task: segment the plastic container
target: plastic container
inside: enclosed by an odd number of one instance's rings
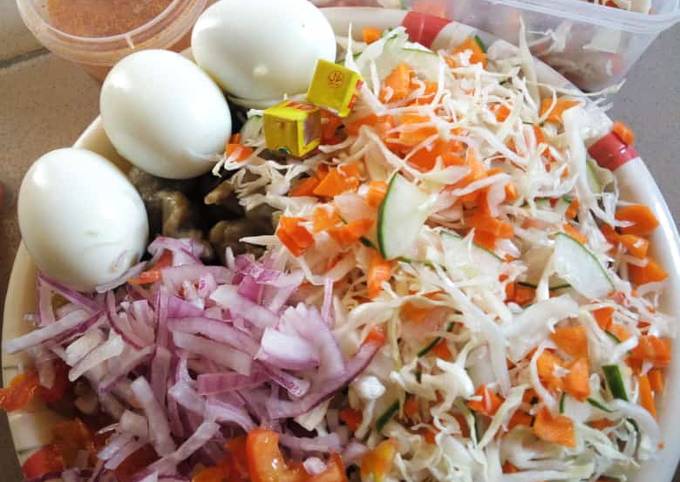
[[[435,15],[444,15],[448,18],[490,33],[517,45],[522,20],[526,30],[528,43],[533,54],[550,65],[583,90],[596,91],[620,82],[638,59],[660,33],[680,21],[680,8],[678,0],[651,0],[651,14],[643,14],[574,0],[380,0],[382,6],[411,8]],[[374,6],[377,0],[355,1],[340,0],[336,1],[317,0],[318,6],[338,6],[349,3],[355,5]]]
[[[55,13],[56,0],[17,0],[19,11],[25,24],[45,47],[60,57],[78,64],[95,78],[102,80],[114,64],[123,57],[137,50],[155,48],[168,49],[180,51],[189,46],[191,29],[198,17],[210,2],[209,0],[155,0],[156,6],[163,5],[149,18],[148,13],[153,0],[138,0],[137,5],[130,0],[105,0],[108,4],[105,8],[116,8],[115,1],[130,8],[136,8],[135,12],[147,12],[146,16],[128,18],[122,25],[133,25],[129,31],[121,31],[121,23],[112,26],[106,35],[98,35],[92,32],[107,30],[102,28],[96,30],[97,22],[108,22],[112,18],[103,13],[99,16],[88,13],[82,17],[84,34],[79,35],[55,23],[59,18]],[[60,20],[73,22],[74,17],[67,9],[77,9],[76,4],[81,6],[85,9],[102,5],[101,0],[79,0],[70,5],[63,3],[70,0],[60,0],[64,11]]]

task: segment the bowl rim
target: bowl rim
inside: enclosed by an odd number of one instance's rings
[[[680,318],[680,300],[676,301],[671,292],[680,292],[680,236],[667,204],[650,172],[641,158],[637,157],[622,166],[614,172],[622,197],[646,204],[652,209],[661,224],[651,238],[653,252],[662,265],[668,267],[669,276],[663,298],[664,311],[676,319]],[[680,405],[680,343],[673,342],[673,360],[668,370],[667,387],[661,401],[659,424],[665,446],[654,459],[646,462],[633,476],[633,482],[671,482],[680,456],[680,431],[674,429],[671,408]],[[10,277],[3,316],[2,340],[8,339],[29,330],[30,326],[23,316],[35,307],[35,278],[36,270],[22,242],[18,249]],[[32,405],[25,410],[9,414],[9,425],[16,452],[20,462],[34,449],[47,442],[46,425],[51,423],[50,412],[42,405]],[[355,8],[348,7],[323,9],[336,31],[349,23],[358,24],[357,10],[363,10],[363,18],[375,25],[376,15],[380,14],[390,28],[398,26],[407,12],[402,10]],[[107,137],[98,116],[83,132],[75,142],[73,147],[87,148],[99,153],[124,170],[127,164],[116,152]],[[456,38],[477,34],[489,45],[499,42],[503,49],[516,49],[516,47],[487,33],[465,25],[454,23],[448,34]],[[563,76],[539,60],[535,59],[538,78],[542,82],[563,87],[574,87]],[[12,377],[20,367],[28,363],[28,358],[25,354],[9,355],[3,351],[1,355],[3,383]],[[26,448],[16,446],[32,442],[34,446]],[[26,435],[26,425],[35,432]]]

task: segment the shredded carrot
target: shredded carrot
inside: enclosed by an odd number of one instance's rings
[[[564,391],[579,401],[585,401],[590,394],[589,379],[589,368],[587,358],[578,358],[568,365],[569,372],[564,378]]]
[[[654,397],[649,379],[647,375],[640,375],[638,378],[639,395],[640,399],[640,405],[648,411],[652,416],[656,417],[657,415]]]
[[[380,95],[380,100],[385,103],[393,101],[397,101],[405,99],[409,94],[411,90],[411,79],[415,72],[406,63],[401,63],[385,78],[383,88]]]
[[[664,390],[665,383],[663,370],[658,368],[654,368],[648,372],[648,376],[652,389],[656,395],[660,395]]]
[[[404,413],[409,419],[413,419],[417,417],[419,413],[419,406],[418,402],[416,398],[411,396],[406,398],[403,409]]]
[[[625,247],[629,254],[637,258],[644,259],[647,255],[650,244],[649,240],[640,236],[635,235],[631,234],[622,234],[618,236],[618,238],[621,244]]]
[[[505,194],[506,198],[505,201],[509,203],[511,203],[515,201],[518,197],[517,189],[516,188],[514,184],[510,182],[508,182],[505,186]]]
[[[387,183],[384,181],[370,181],[368,184],[368,190],[366,193],[366,202],[372,207],[378,207],[382,202],[386,194],[387,190]]]
[[[550,336],[551,338],[562,351],[575,358],[588,357],[588,341],[586,331],[584,327],[579,325],[580,326],[564,326],[556,327],[554,331]]]
[[[526,412],[522,410],[516,410],[513,414],[508,422],[508,430],[512,430],[514,428],[518,426],[523,426],[530,427],[533,421],[533,417]]]
[[[401,306],[400,313],[401,318],[410,322],[417,324],[422,324],[428,317],[432,313],[432,308],[428,307],[422,307],[410,301],[405,303]]]
[[[481,211],[482,210],[477,210],[471,215],[466,220],[470,227],[477,229],[475,230],[483,231],[498,238],[505,239],[513,238],[514,230],[512,224],[493,217],[488,214]]]
[[[481,231],[475,231],[474,236],[474,242],[479,245],[491,251],[495,249],[496,242],[498,238],[492,234]]]
[[[535,435],[539,438],[545,441],[562,445],[569,447],[576,447],[575,434],[573,421],[567,417],[561,415],[553,416],[546,407],[542,407],[537,414],[534,421],[533,430]]]
[[[314,245],[314,238],[310,232],[299,223],[305,221],[301,218],[281,216],[279,220],[279,224],[276,233],[277,236],[290,252],[296,257],[302,255],[310,247]]]
[[[343,124],[342,118],[326,110],[321,110],[321,144],[326,145],[333,145],[343,141],[339,135],[339,129]]]
[[[428,426],[430,427],[425,427],[421,428],[418,432],[425,440],[428,444],[432,445],[436,445],[436,436],[438,432],[434,427]]]
[[[438,134],[437,128],[431,124],[429,117],[416,114],[408,113],[399,116],[398,121],[402,129],[395,141],[406,146],[415,146],[426,140],[427,138]]]
[[[225,155],[228,157],[234,156],[236,161],[244,161],[251,157],[254,152],[252,148],[236,143],[228,143],[225,150]]]
[[[553,106],[553,98],[544,98],[541,103],[540,116],[542,117],[547,113],[546,121],[561,124],[562,120],[562,116],[565,111],[580,104],[580,102],[575,100],[569,99],[563,97],[558,99],[557,98]]]
[[[370,44],[380,39],[382,32],[379,28],[371,27],[364,27],[362,30],[362,38],[365,43]]]
[[[315,208],[312,217],[312,229],[314,233],[326,231],[343,222],[342,220],[335,210],[331,207],[327,205],[322,205]]]
[[[444,167],[456,166],[461,166],[465,165],[466,161],[462,156],[464,152],[465,146],[459,141],[452,140],[446,141],[442,139],[437,139],[431,145],[420,148],[413,153],[409,159],[409,164],[423,172],[430,171],[435,165],[437,158],[441,157]]]
[[[632,225],[620,228],[621,234],[632,234],[640,236],[648,236],[658,227],[659,223],[656,217],[652,211],[647,205],[636,204],[621,207],[617,209],[615,216],[617,220],[630,222]]]
[[[436,357],[446,361],[450,361],[453,359],[453,355],[450,350],[446,341],[442,339],[433,347],[432,352]]]
[[[564,223],[563,228],[564,232],[571,237],[582,244],[587,244],[587,237],[577,229],[569,223]]]
[[[612,323],[608,330],[612,334],[621,342],[625,341],[632,336],[630,332],[624,325],[617,323]]]
[[[487,56],[486,54],[475,37],[471,36],[464,41],[452,50],[455,55],[469,50],[471,51],[470,64],[476,64],[481,63],[486,69],[487,63]],[[455,63],[453,66],[456,67]]]
[[[339,411],[339,416],[340,420],[345,423],[352,432],[354,432],[358,429],[362,422],[363,417],[361,411],[347,407]]]
[[[657,282],[665,280],[668,276],[667,272],[658,264],[653,260],[647,257],[647,264],[642,267],[631,264],[628,265],[628,270],[629,280],[636,285],[641,285],[652,282]]]
[[[669,339],[665,338],[660,338],[653,335],[644,335],[638,338],[638,345],[631,351],[631,358],[634,360],[650,362],[655,368],[665,368],[670,364],[671,358],[671,343]]]
[[[312,196],[314,193],[314,191],[319,184],[319,180],[316,176],[312,176],[301,180],[296,183],[294,187],[290,190],[289,195],[293,197],[306,196]]]
[[[327,230],[329,234],[340,246],[345,247],[349,246],[358,241],[363,236],[369,232],[374,223],[373,219],[358,219],[341,226],[336,226],[332,227]]]
[[[468,401],[468,406],[471,410],[490,417],[493,417],[503,402],[502,398],[494,392],[489,389],[485,384],[477,388],[475,394],[477,397],[481,397],[481,400],[474,400]]]
[[[502,122],[506,120],[510,114],[510,109],[504,104],[497,103],[491,105],[490,109],[494,113],[495,117],[498,122]]]
[[[384,259],[378,252],[374,250],[371,258],[367,276],[368,292],[369,298],[374,298],[378,296],[382,289],[382,283],[389,280],[392,275],[392,263]]]
[[[373,114],[369,115],[355,120],[345,122],[345,127],[348,134],[354,136],[358,135],[360,128],[366,126],[373,128],[381,138],[385,138],[387,136],[387,132],[394,127],[394,120],[390,115],[380,116]]]
[[[615,424],[616,423],[611,420],[607,419],[595,419],[597,420],[592,420],[586,423],[592,427],[598,430],[603,430],[607,428],[609,428],[615,425]]]
[[[610,327],[613,321],[613,316],[615,309],[612,307],[603,307],[593,311],[593,315],[597,322],[599,326],[602,330],[609,330]]]
[[[506,285],[506,302],[513,302],[521,306],[523,306],[533,301],[535,297],[535,288],[515,282]]]
[[[519,472],[519,469],[510,462],[506,461],[503,465],[502,468],[502,472],[505,474],[510,474]]]
[[[326,197],[334,197],[347,191],[356,190],[359,185],[359,178],[352,173],[348,173],[340,167],[336,168],[331,168],[325,176],[321,180],[317,187],[313,191],[314,195]]]
[[[620,121],[613,122],[612,131],[624,144],[629,145],[633,145],[635,142],[635,136],[632,130],[629,126],[624,123]]]
[[[568,208],[565,214],[567,218],[568,219],[572,220],[576,218],[577,217],[580,206],[578,199],[574,198],[573,198],[570,203]]]
[[[619,244],[619,235],[611,225],[603,224],[600,229],[602,233],[605,238],[610,244],[617,245]]]
[[[562,360],[550,350],[544,350],[538,358],[537,361],[537,369],[539,377],[543,384],[547,386],[549,389],[554,391],[562,389],[563,385],[563,379],[557,375],[556,370],[564,367]]]
[[[460,413],[454,413],[453,416],[456,420],[457,421],[460,428],[461,435],[465,438],[468,438],[470,435],[470,429],[467,422],[466,418]]]

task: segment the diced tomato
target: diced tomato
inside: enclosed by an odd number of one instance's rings
[[[52,387],[48,388],[41,386],[39,388],[39,395],[46,403],[54,403],[62,399],[69,386],[68,373],[69,368],[62,360],[57,360],[54,362],[55,376]]]
[[[114,474],[118,482],[132,482],[135,474],[157,460],[157,455],[151,445],[146,445],[141,448],[129,456],[114,470]]]
[[[0,388],[0,408],[6,412],[10,412],[22,409],[28,405],[33,399],[39,388],[39,382],[38,377],[35,371],[29,371],[19,374],[14,377],[6,388]]]
[[[291,466],[287,464],[279,448],[279,434],[275,432],[262,428],[257,428],[248,433],[246,444],[246,453],[249,471],[252,482],[291,482],[304,481],[308,475],[302,466]]]
[[[91,429],[82,421],[77,419],[57,423],[53,429],[53,445],[59,450],[66,465],[72,467],[80,451],[87,451],[90,455],[90,462],[95,463],[97,450],[95,446],[94,435]]]
[[[58,449],[52,444],[43,447],[29,457],[22,466],[22,470],[23,474],[26,479],[36,479],[51,473],[64,471],[65,467],[64,462]]]
[[[354,432],[358,429],[361,424],[363,418],[362,413],[358,410],[349,407],[342,409],[339,413],[339,417],[341,421],[345,423],[352,432]]]

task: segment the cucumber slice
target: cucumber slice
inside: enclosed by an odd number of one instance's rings
[[[565,405],[566,393],[562,393],[559,403],[559,412],[560,414],[564,414],[565,410]]]
[[[502,265],[503,260],[494,253],[480,246],[470,242],[452,232],[445,231],[441,237],[444,250],[444,263],[448,272],[453,276],[457,273],[462,273],[464,278],[469,278],[481,275],[489,275],[497,277]]]
[[[539,246],[533,247],[523,254],[522,259],[527,267],[526,273],[521,277],[519,281],[522,285],[536,289],[542,274],[552,254],[553,250],[548,247]],[[553,275],[549,280],[549,290],[555,290],[568,288],[571,286],[566,282]]]
[[[597,400],[597,399],[591,397],[587,399],[587,401],[590,405],[598,409],[607,413],[613,413],[614,411],[609,408],[602,402]]]
[[[428,354],[443,338],[441,336],[437,336],[417,353],[417,358],[421,358]],[[454,324],[453,322],[449,322],[446,331],[450,333],[453,330]]]
[[[618,365],[603,365],[602,369],[604,373],[607,384],[613,397],[619,399],[626,401],[629,401],[627,394],[622,371]]]
[[[586,166],[586,173],[588,185],[593,193],[598,194],[602,194],[613,181],[613,175],[610,170],[602,168],[592,159],[588,159]]]
[[[401,257],[408,257],[423,226],[429,215],[428,204],[429,196],[399,174],[395,174],[391,180],[385,197],[379,209],[377,228],[378,245],[382,255],[386,259],[393,259]]]
[[[385,426],[392,418],[398,411],[400,407],[399,401],[395,401],[380,415],[376,421],[376,429],[379,434],[383,430]]]
[[[558,233],[555,238],[555,248],[553,260],[556,274],[562,279],[568,283],[580,294],[590,299],[601,299],[614,290],[613,282],[600,262],[591,251],[582,244],[564,233]]]

